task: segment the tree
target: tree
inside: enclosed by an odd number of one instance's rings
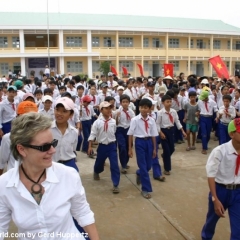
[[[99,70],[101,72],[107,77],[108,73],[109,71],[110,73],[110,62],[106,61],[102,62],[101,62]]]

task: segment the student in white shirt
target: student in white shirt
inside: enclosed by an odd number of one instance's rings
[[[50,80],[49,85],[48,83],[48,87],[53,91],[53,97],[52,95],[53,100],[56,100],[60,94],[58,89],[56,89],[57,84],[55,80]]]
[[[100,103],[104,101],[106,100],[104,99],[108,96],[112,96],[111,95],[108,91],[108,84],[106,83],[102,83],[101,86],[101,92],[98,94],[99,100]]]
[[[22,100],[24,93],[25,95],[24,86],[24,85],[22,81],[20,80],[18,80],[14,82],[14,85],[17,89],[17,96],[14,98],[19,102],[24,101]]]
[[[82,104],[80,107],[80,120],[82,125],[83,137],[84,138],[83,142],[82,151],[83,153],[87,153],[88,149],[88,139],[91,131],[92,121],[92,117],[98,118],[97,117],[96,113],[95,113],[92,105],[90,105],[92,98],[88,95],[87,95],[82,98]],[[91,154],[90,157],[93,158],[93,154]]]
[[[128,108],[130,103],[130,98],[128,95],[124,94],[120,96],[120,103],[122,107],[121,109],[116,111],[116,122],[117,128],[116,133],[116,137],[118,145],[119,153],[119,159],[122,167],[121,172],[124,174],[126,174],[129,167],[128,164],[129,160],[128,151],[128,141],[129,139],[127,133],[130,126],[131,118],[135,117],[135,113],[130,109]]]
[[[42,102],[42,96],[43,94],[41,89],[37,89],[34,94],[35,99],[35,103],[37,104],[38,108]]]
[[[73,95],[77,95],[77,91],[75,87],[75,82],[73,80],[69,80],[71,81],[68,81],[67,86],[67,92],[69,92],[73,97]]]
[[[129,96],[130,97],[130,101],[134,103],[136,102],[136,99],[134,97],[134,93],[132,89],[133,85],[133,83],[131,79],[130,78],[127,82],[127,88],[128,89],[124,90],[123,94],[125,94]]]
[[[98,116],[100,112],[99,111],[99,105],[100,103],[98,95],[96,93],[96,88],[95,86],[91,86],[90,90],[90,94],[89,95],[92,99],[90,105],[92,105],[95,113],[96,113]],[[94,117],[92,120],[92,124],[95,120],[95,119]]]
[[[11,124],[14,119],[15,119],[16,115],[16,109],[18,102],[15,102],[15,99],[14,99],[17,93],[17,88],[14,86],[9,86],[7,90],[7,98],[2,101],[0,105],[0,138],[2,138],[4,134],[9,133],[11,130]]]
[[[11,148],[13,155],[18,161],[14,168],[3,174],[0,178],[0,207],[1,211],[0,218],[0,228],[3,232],[7,233],[10,222],[12,218],[19,232],[26,235],[30,233],[36,236],[46,228],[48,233],[79,234],[73,223],[72,216],[83,226],[91,239],[99,239],[95,224],[94,216],[86,200],[85,192],[78,173],[71,168],[52,162],[52,158],[55,151],[54,147],[59,143],[53,137],[50,129],[51,125],[51,121],[43,115],[36,113],[27,113],[17,118],[14,122],[11,134]],[[51,239],[56,240],[60,237],[56,236]],[[19,240],[27,239],[24,237],[19,237]],[[45,201],[48,199],[54,199],[54,201]],[[1,240],[5,237],[1,236]],[[83,240],[84,238],[78,237]]]
[[[230,239],[239,239],[240,233],[240,171],[239,173],[240,165],[240,121],[238,117],[229,123],[228,128],[228,132],[232,140],[217,147],[213,149],[208,159],[206,166],[207,175],[208,179],[208,183],[210,190],[208,198],[208,211],[205,224],[204,225],[201,234],[203,240],[213,239],[215,228],[217,223],[220,218],[224,218],[227,209],[230,220]]]
[[[117,88],[118,94],[114,97],[115,101],[117,110],[120,106],[120,97],[123,95],[124,87],[120,86]]]
[[[48,79],[50,76],[50,70],[47,64],[45,67],[44,73]]]
[[[89,141],[88,154],[91,155],[92,151],[92,142],[96,139],[99,144],[97,151],[97,157],[94,166],[94,180],[100,180],[99,174],[104,171],[104,164],[107,158],[109,158],[110,164],[110,168],[113,185],[112,192],[115,194],[119,193],[119,187],[118,187],[120,179],[120,173],[118,164],[117,151],[115,132],[116,132],[116,122],[111,116],[112,107],[109,102],[103,101],[99,107],[102,114],[94,123],[91,130],[91,133],[88,140]]]
[[[43,102],[44,108],[39,110],[39,114],[40,113],[48,117],[53,121],[55,119],[54,115],[54,111],[52,107],[53,100],[51,96],[46,95],[45,97],[44,95],[42,102]]]
[[[219,145],[220,145],[227,142],[231,140],[231,139],[228,133],[228,125],[232,119],[233,120],[236,116],[236,112],[235,108],[231,105],[232,97],[229,95],[224,95],[223,98],[223,106],[220,107],[218,112],[217,115],[217,121],[219,121],[219,129],[218,127],[219,135]]]

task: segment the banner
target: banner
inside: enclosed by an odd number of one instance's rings
[[[166,76],[170,76],[173,77],[173,64],[164,64],[164,74],[165,78]]]
[[[214,57],[213,57],[209,59],[209,61],[212,65],[217,74],[218,77],[220,78],[224,78],[229,79],[229,75],[228,70],[225,64],[219,55]]]

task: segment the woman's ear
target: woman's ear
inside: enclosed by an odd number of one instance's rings
[[[22,157],[26,157],[27,155],[25,149],[21,144],[17,144],[16,149],[17,147],[17,150]]]

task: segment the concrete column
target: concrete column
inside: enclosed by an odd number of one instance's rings
[[[164,62],[168,63],[168,47],[169,35],[170,34],[166,33],[165,46],[166,44],[165,50],[166,48],[166,61]]]
[[[63,30],[59,30],[59,49],[60,53],[63,53],[64,51],[64,43],[63,34]]]
[[[23,30],[19,30],[19,34],[20,48],[20,53],[24,53],[25,51],[25,46],[24,35],[24,31]]]
[[[213,35],[211,35],[210,42],[210,57],[213,57]],[[210,66],[210,75],[211,77],[213,73],[213,69],[211,64],[209,62]]]
[[[232,57],[230,57],[229,64],[229,74],[230,76],[234,74],[236,73],[233,73],[232,68]]]
[[[191,36],[189,33],[188,40],[188,51],[189,49],[188,54],[188,75],[190,75],[191,69],[190,61],[191,63],[190,58],[191,44]]]
[[[90,56],[88,56],[88,77],[91,78],[92,78],[92,57]]]
[[[60,58],[59,56],[60,62],[60,67],[59,65],[60,69],[60,74],[64,74],[65,73],[65,69],[64,58],[62,55]]]
[[[229,71],[230,75],[233,74],[234,76],[235,73],[232,68],[233,63],[232,62],[232,57],[230,57],[229,67]],[[233,37],[231,37],[230,40],[230,51],[234,50],[233,49]]]
[[[25,57],[21,57],[21,75],[26,76],[26,70]]]
[[[188,75],[190,75],[191,71],[191,65],[190,56],[188,56]]]
[[[230,42],[230,51],[232,51],[233,47],[233,37],[231,37]]]
[[[143,68],[143,74],[144,72],[144,45],[143,47],[144,43],[144,36],[142,32],[141,37],[141,42],[142,52],[141,56],[142,54],[141,59],[141,64]]]
[[[91,30],[87,30],[87,52],[90,52],[88,53],[92,52],[92,39]]]
[[[118,75],[121,79],[121,75],[120,72],[122,71],[119,71],[119,34],[117,30],[116,33],[116,69],[118,73]]]

